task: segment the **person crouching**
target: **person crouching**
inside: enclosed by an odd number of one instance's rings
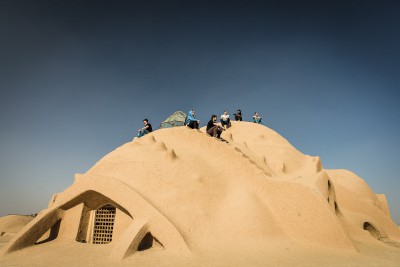
[[[229,116],[227,112],[227,110],[225,110],[223,114],[221,116],[220,120],[221,124],[224,128],[224,129],[232,127],[231,126],[231,124]]]
[[[217,122],[217,117],[216,115],[212,115],[210,120],[207,125],[206,132],[211,136],[216,137],[219,139],[221,138],[221,134],[225,129],[222,127],[218,125],[217,126],[216,120]]]

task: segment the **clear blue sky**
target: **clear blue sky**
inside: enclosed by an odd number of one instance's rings
[[[203,126],[212,113],[219,114],[226,108],[231,114],[240,107],[248,120],[255,110],[263,116],[267,126],[277,131],[303,153],[321,157],[325,169],[345,168],[353,171],[363,178],[375,192],[386,194],[394,220],[400,225],[399,163],[400,93],[400,4],[395,1],[276,1],[75,1],[68,0],[36,1],[2,0],[0,6],[0,216],[12,213],[31,214],[45,208],[53,193],[62,191],[72,183],[74,173],[84,173],[99,159],[117,147],[131,140],[145,117],[156,127],[174,111],[195,108]]]

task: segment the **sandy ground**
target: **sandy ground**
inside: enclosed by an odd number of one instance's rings
[[[215,252],[211,253],[207,252],[187,255],[174,255],[163,250],[138,252],[133,256],[121,262],[116,262],[103,256],[111,249],[112,245],[99,245],[73,244],[56,240],[29,248],[4,257],[0,259],[0,266],[69,266],[193,266],[298,266],[394,266],[399,266],[400,260],[400,248],[377,244],[356,244],[359,253],[328,249],[323,249],[313,246],[306,246],[302,244],[289,243],[275,240],[269,244],[261,246],[257,249],[252,248],[247,251]]]
[[[0,218],[0,248],[5,244],[11,240],[24,226],[34,219],[32,216],[26,215],[28,216],[22,215],[9,215]]]

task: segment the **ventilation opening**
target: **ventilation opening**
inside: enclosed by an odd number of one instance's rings
[[[338,206],[336,201],[334,202],[335,214],[338,216],[342,215],[341,214]]]
[[[97,210],[96,210],[94,223],[93,234],[93,244],[106,244],[111,242],[112,241],[112,237],[113,231],[116,212],[116,208],[113,206],[108,204],[104,206]]]
[[[327,187],[328,192],[327,201],[329,205],[332,210],[333,211],[334,211],[336,215],[338,215],[338,211],[337,206],[335,193],[333,185],[331,181],[329,180],[328,179],[327,184],[328,189]]]
[[[60,220],[54,224],[49,230],[49,231],[44,234],[35,244],[41,244],[46,243],[50,241],[55,240],[58,236],[60,228],[61,222],[61,220]]]
[[[138,247],[138,251],[142,251],[147,250],[153,248],[163,248],[162,244],[155,238],[154,238],[150,232],[148,233],[147,233],[140,243]]]
[[[367,231],[371,234],[371,236],[385,244],[391,246],[395,247],[400,248],[400,242],[397,242],[381,235],[381,234],[371,223],[367,222],[365,222],[363,226],[363,229]]]
[[[328,196],[327,201],[329,204],[332,197],[332,189],[330,181],[328,179]]]
[[[369,222],[365,222],[363,225],[363,229],[367,231],[371,234],[371,236],[378,240],[382,237],[381,233],[370,223]]]

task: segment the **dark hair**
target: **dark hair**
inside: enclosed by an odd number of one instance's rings
[[[237,111],[238,114],[241,114],[241,110],[239,108]]]
[[[217,116],[216,115],[212,115],[211,117],[211,121],[214,117],[217,118]]]
[[[148,122],[148,119],[147,119],[142,120]]]

